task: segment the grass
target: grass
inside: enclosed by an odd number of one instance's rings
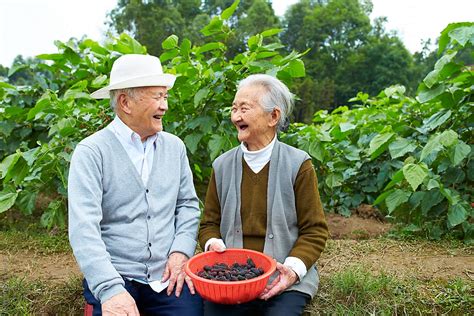
[[[452,280],[448,282],[440,281],[421,282],[413,279],[407,280],[396,278],[384,273],[376,275],[362,266],[353,266],[342,271],[321,279],[321,286],[319,292],[307,309],[308,315],[470,315],[474,309],[474,290],[472,282],[459,279]]]
[[[383,237],[373,240],[330,240],[323,255],[328,265],[322,269],[319,292],[307,308],[307,314],[312,315],[470,315],[474,307],[474,281],[468,278],[457,278],[445,281],[426,278],[410,278],[405,275],[397,276],[381,271],[376,272],[360,263],[360,258],[373,254],[382,254],[394,248],[398,249],[403,253],[408,252],[423,253],[432,248],[434,253],[469,256],[473,255],[473,248],[455,240],[443,240],[434,242],[423,239],[396,239]],[[62,282],[50,280],[33,280],[23,276],[0,274],[0,315],[81,315],[83,306],[82,289],[80,277],[74,277]],[[13,253],[23,251],[46,256],[59,253],[71,253],[65,229],[47,233],[34,223],[19,227],[15,225],[7,227],[3,225],[0,231],[0,249],[5,252]]]
[[[474,308],[474,296],[472,283],[459,279],[452,280],[448,282],[421,282],[414,280],[401,280],[386,274],[375,275],[361,266],[353,266],[345,270],[326,277],[322,278],[320,290],[307,309],[307,314],[312,315],[469,315]],[[0,315],[81,315],[83,304],[81,280],[76,277],[59,284],[50,284],[13,277],[2,282],[0,286]]]
[[[29,250],[41,254],[64,253],[71,252],[66,230],[54,230],[47,232],[37,224],[31,224],[20,228],[7,228],[0,233],[0,249],[7,251]]]
[[[65,282],[52,284],[38,281],[32,281],[25,278],[12,277],[6,280],[2,280],[0,287],[0,315],[81,315],[83,306],[81,279],[76,277],[70,279]]]

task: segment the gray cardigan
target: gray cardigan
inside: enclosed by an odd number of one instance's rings
[[[69,213],[69,238],[74,254],[94,296],[102,302],[125,290],[122,276],[147,281],[160,280],[169,254],[173,252],[181,252],[190,257],[194,254],[200,212],[184,144],[180,139],[166,132],[160,132],[157,139],[152,169],[146,186],[114,133],[106,128],[86,138],[77,145],[71,160],[68,183]]]
[[[298,236],[298,230],[295,203],[294,187],[296,176],[303,162],[310,159],[308,153],[282,143],[277,140],[275,144],[271,155],[267,194],[267,225],[264,252],[282,263],[290,252]],[[227,246],[233,248],[243,248],[242,225],[240,213],[241,204],[240,191],[242,176],[242,165],[243,153],[239,146],[216,158],[213,164],[215,175],[217,192],[221,208],[221,219],[220,230],[222,238]],[[313,265],[302,280],[288,289],[306,293],[313,297],[317,290],[319,282],[319,277],[315,265]]]

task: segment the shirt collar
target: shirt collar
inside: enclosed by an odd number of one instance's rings
[[[117,114],[111,124],[117,136],[123,140],[127,142],[132,142],[132,143],[137,140],[141,142],[141,138],[139,134],[134,131],[121,120]],[[146,141],[147,143],[156,141],[157,135],[158,134],[155,134],[149,137],[148,137]]]
[[[256,157],[265,155],[267,153],[272,151],[277,138],[275,133],[275,135],[273,139],[268,145],[261,149],[254,151],[249,151],[245,145],[243,141],[241,144],[241,148],[245,155],[249,157],[252,156]]]

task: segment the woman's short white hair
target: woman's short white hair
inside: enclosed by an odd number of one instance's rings
[[[275,77],[265,74],[255,74],[251,75],[239,82],[237,89],[239,90],[244,87],[259,85],[265,89],[265,93],[259,102],[265,112],[272,112],[277,106],[280,110],[281,115],[277,127],[277,131],[283,131],[289,126],[289,116],[293,109],[293,96],[285,84]]]

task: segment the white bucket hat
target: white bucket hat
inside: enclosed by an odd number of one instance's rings
[[[96,91],[91,94],[91,97],[97,99],[106,99],[110,97],[108,93],[112,90],[137,87],[154,86],[166,86],[169,90],[173,87],[176,77],[170,74],[164,74],[162,68],[159,58],[150,55],[132,54],[128,54],[120,57],[113,64],[110,76],[110,81],[109,85]]]

